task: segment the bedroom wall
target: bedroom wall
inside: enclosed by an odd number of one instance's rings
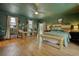
[[[69,23],[74,25],[79,24],[79,14],[77,13],[73,13],[75,14],[68,14],[64,16],[64,20],[65,18],[64,22]]]
[[[73,13],[75,14],[68,14],[64,15],[64,14],[60,16],[54,17],[50,18],[52,17],[48,18],[45,18],[44,21],[49,24],[57,24],[57,20],[60,18],[62,18],[64,23],[67,24],[73,24],[74,25],[79,24],[79,14],[77,13]]]
[[[6,21],[7,17],[6,18],[7,14],[0,11],[0,26],[2,26],[5,30],[6,28],[6,23],[7,25]]]

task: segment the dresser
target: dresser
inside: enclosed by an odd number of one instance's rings
[[[71,42],[75,42],[75,43],[79,42],[79,30],[75,31],[70,31],[71,39],[70,38]]]

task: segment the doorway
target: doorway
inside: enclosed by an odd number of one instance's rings
[[[7,31],[6,35],[7,33],[7,38],[17,38],[18,32],[18,17],[16,17],[8,16],[7,23]]]

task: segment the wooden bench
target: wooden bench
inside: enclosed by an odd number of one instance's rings
[[[60,49],[64,48],[63,47],[64,42],[62,41],[64,40],[63,37],[55,35],[48,35],[50,34],[46,35],[48,34],[43,34],[42,36],[41,34],[42,40],[47,39],[57,40],[59,44]]]

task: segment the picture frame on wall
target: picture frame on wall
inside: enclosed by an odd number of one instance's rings
[[[61,19],[60,17],[58,20],[58,23],[62,23],[63,21],[62,17]]]

